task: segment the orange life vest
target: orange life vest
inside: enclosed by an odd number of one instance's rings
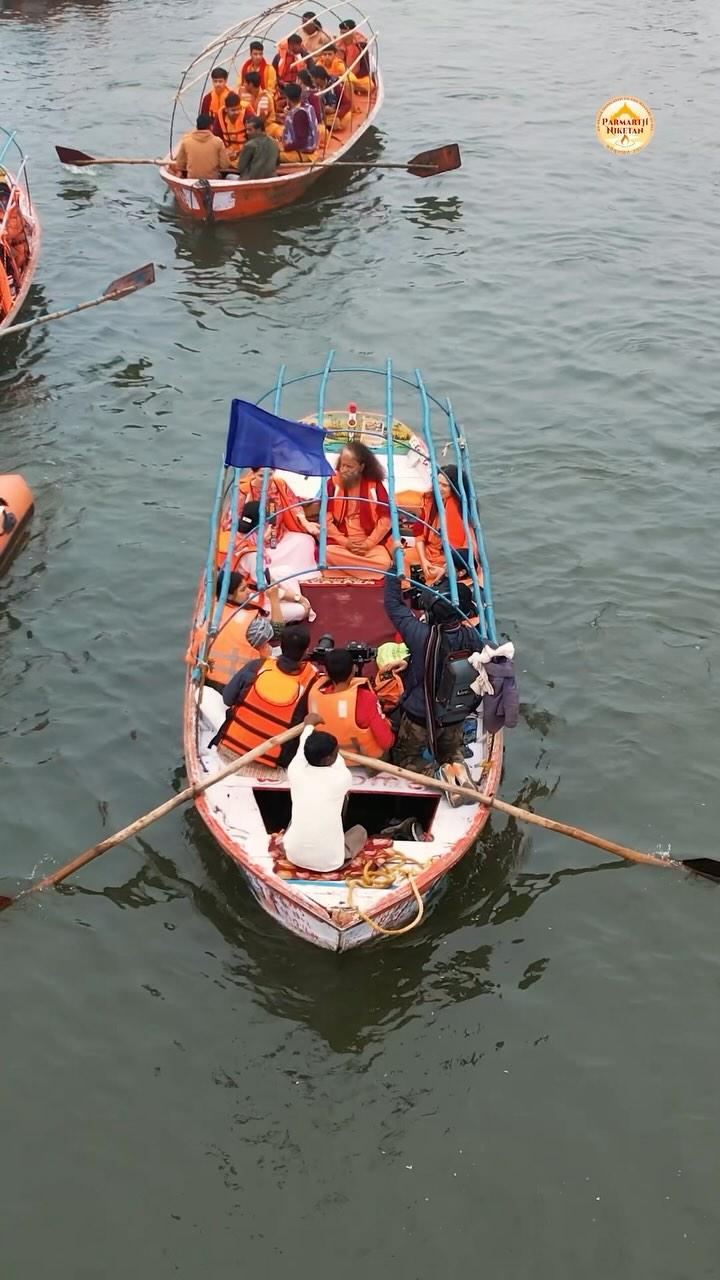
[[[274,67],[262,57],[257,67],[253,62],[251,57],[243,63],[238,84],[238,92],[242,91],[243,82],[248,71],[258,71],[260,78],[260,85],[261,89],[271,92],[275,91],[277,83],[277,75]]]
[[[257,95],[254,99],[245,88],[242,92],[243,123],[247,115],[255,115],[264,120],[266,124],[274,122],[275,116],[273,97],[270,92],[261,88],[257,91]]]
[[[203,105],[208,104],[208,113],[217,117],[224,105],[228,93],[231,92],[229,85],[225,83],[224,87],[218,91],[214,88],[209,91],[204,100]]]
[[[229,153],[237,153],[245,141],[245,132],[244,113],[241,107],[234,121],[228,117],[224,106],[218,110],[217,119],[222,135],[222,140]]]
[[[390,668],[385,670],[377,672],[373,683],[374,691],[382,709],[386,713],[397,707],[404,692],[404,684],[400,672],[395,669]]]
[[[370,688],[369,682],[363,677],[354,677],[350,683],[350,689],[338,692],[330,683],[316,684],[311,690],[308,701],[309,711],[321,715],[323,722],[321,729],[336,736],[340,749],[348,749],[373,758],[380,758],[383,754],[383,749],[377,742],[370,728],[361,728],[357,725],[356,716],[358,690],[363,687]]]
[[[242,703],[233,709],[232,717],[221,732],[220,745],[240,755],[260,745],[269,738],[290,728],[297,704],[319,676],[316,669],[311,662],[305,662],[299,672],[288,674],[279,670],[277,660],[271,658],[264,661]],[[276,745],[256,761],[270,767],[276,767],[282,748]]]
[[[260,604],[253,603],[246,606],[225,605],[219,628],[210,645],[208,656],[209,669],[208,678],[216,683],[225,685],[239,669],[248,662],[260,656],[264,658],[270,657],[270,643],[263,644],[258,650],[247,640],[247,631],[252,621],[265,612]]]
[[[14,303],[13,296],[4,264],[0,260],[0,319],[5,318],[11,311]]]
[[[298,72],[306,65],[306,61],[287,48],[281,54],[276,71],[278,83],[282,84],[296,81]]]

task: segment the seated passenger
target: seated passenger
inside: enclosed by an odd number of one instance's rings
[[[301,100],[301,89],[298,83],[287,83],[282,86],[281,92],[287,103],[288,109],[282,126],[280,159],[282,163],[291,163],[306,162],[314,158],[318,145],[319,138],[317,117],[310,103],[303,104]]]
[[[200,109],[201,114],[217,117],[230,91],[228,83],[228,71],[221,67],[215,67],[211,73],[212,89],[204,95]]]
[[[202,114],[197,117],[197,129],[184,135],[172,162],[167,168],[183,177],[191,179],[216,179],[231,167],[229,159],[224,143],[212,132],[214,120],[212,116]]]
[[[367,49],[367,39],[359,30],[352,19],[339,22],[339,34],[336,43],[348,69],[347,77],[353,88],[363,94],[370,94],[372,87],[372,80],[370,70],[370,61]]]
[[[327,480],[328,503],[327,514],[327,566],[335,565],[360,570],[389,570],[392,556],[385,545],[391,526],[387,492],[383,483],[385,474],[378,460],[368,447],[360,443],[352,442],[344,446],[339,456],[335,475]]]
[[[274,95],[269,91],[262,88],[260,80],[260,73],[254,70],[249,70],[245,75],[243,82],[241,98],[244,116],[252,115],[260,117],[266,125],[275,121]]]
[[[276,140],[266,135],[264,119],[249,114],[245,119],[246,142],[239,156],[237,164],[237,172],[240,179],[249,181],[269,178],[274,176],[279,162],[280,150]]]
[[[303,44],[302,36],[298,33],[292,33],[287,40],[287,46],[285,50],[276,54],[273,63],[279,86],[281,92],[283,85],[296,81],[298,72],[302,67],[308,55],[307,51]]]
[[[240,97],[231,91],[226,97],[224,105],[220,107],[213,125],[213,133],[223,141],[232,167],[236,163],[241,149],[245,140],[245,129]]]
[[[282,624],[277,587],[271,589],[266,596],[255,596],[251,600],[252,588],[247,576],[231,571],[226,602],[218,629],[209,646],[207,682],[223,687],[245,663],[259,655],[263,658],[271,657],[271,644],[276,634],[280,632]],[[224,572],[219,572],[216,585],[216,599],[220,598],[224,584]]]
[[[282,841],[286,858],[300,868],[322,873],[338,870],[362,849],[367,839],[367,831],[359,825],[343,831],[343,813],[347,793],[352,785],[352,775],[339,753],[337,739],[329,732],[313,731],[320,718],[311,714],[305,717],[305,729],[300,739],[299,747],[288,768],[291,798],[291,820]],[[322,815],[320,827],[318,815]]]
[[[345,63],[337,48],[336,44],[330,44],[328,47],[316,53],[315,58],[315,65],[322,65],[327,71],[331,78],[340,78],[344,76],[346,69]]]
[[[318,678],[318,670],[304,658],[310,643],[310,633],[304,625],[285,627],[280,640],[281,654],[279,658],[257,659],[246,664],[233,676],[224,689],[223,700],[229,709],[224,722],[210,744],[238,755],[244,754],[273,736],[301,722],[307,713],[307,701],[309,690]],[[257,761],[270,767],[286,767],[297,749],[297,740],[292,740],[281,747],[275,746]]]
[[[351,652],[346,649],[331,649],[323,658],[328,679],[317,681],[309,695],[308,705],[310,713],[317,713],[328,731],[336,736],[340,749],[348,749],[373,758],[381,758],[394,744],[394,735],[391,726],[381,711],[377,696],[366,678],[353,675],[354,663]]]
[[[433,491],[425,495],[421,516],[423,523],[418,526],[419,530],[414,549],[410,549],[405,563],[420,562],[427,585],[433,585],[448,572],[442,542],[437,504]],[[459,484],[458,469],[454,464],[439,469],[438,484],[443,503],[447,536],[451,549],[457,553],[456,568],[459,560],[465,566],[466,572],[471,552],[477,562],[477,544],[471,528],[472,550],[467,547],[467,538],[463,521]],[[479,581],[482,581],[482,571],[478,570]]]
[[[241,92],[242,85],[248,71],[252,70],[257,72],[260,76],[260,87],[270,93],[274,94],[277,87],[277,77],[274,67],[264,59],[264,44],[258,40],[250,41],[249,51],[251,56],[243,63],[241,68],[238,87]]]
[[[308,520],[300,500],[288,484],[272,472],[268,479],[266,494],[266,507],[269,512],[278,513],[278,519],[284,529],[290,532],[303,532],[316,536],[320,533],[320,524]],[[263,484],[263,468],[249,470],[239,481],[239,491],[248,500],[260,503]]]
[[[352,105],[352,90],[346,82],[338,79],[332,79],[325,67],[314,63],[311,68],[311,76],[318,90],[322,91],[320,99],[323,104],[324,118],[327,126],[335,129],[342,128],[351,121]]]
[[[306,611],[304,616],[309,616],[310,604],[298,591],[296,584],[301,577],[316,574],[316,545],[313,537],[307,533],[284,529],[281,515],[276,520],[271,514],[266,520],[263,547],[263,565],[266,575],[275,581],[288,580],[282,592],[290,590],[292,603],[301,604]],[[233,568],[237,568],[254,580],[256,575],[259,509],[259,503],[250,501],[245,504],[239,523]],[[283,609],[283,617],[288,617]]]
[[[303,14],[302,38],[306,49],[311,55],[331,41],[331,37],[322,27],[314,12],[310,11]]]

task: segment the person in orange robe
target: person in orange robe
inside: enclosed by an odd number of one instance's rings
[[[215,67],[211,73],[212,89],[203,97],[199,114],[210,115],[216,118],[221,108],[225,105],[225,101],[230,90],[228,83],[228,71],[221,67]]]
[[[387,571],[391,565],[391,556],[386,544],[391,527],[387,492],[384,485],[385,473],[372,451],[361,443],[351,442],[344,446],[339,456],[335,475],[327,480],[328,505],[327,514],[327,566],[347,566],[348,573],[359,572],[365,576],[373,570]]]
[[[317,53],[314,59],[314,63],[324,67],[327,71],[331,78],[340,78],[344,76],[346,71],[345,63],[339,53],[335,44],[331,44],[329,47]]]
[[[345,62],[347,69],[347,77],[353,88],[361,94],[370,94],[372,87],[367,38],[361,33],[352,20],[348,19],[339,23],[340,33],[336,40],[336,44]]]
[[[286,482],[272,473],[269,479],[266,497],[266,509],[267,515],[279,513],[276,524],[288,532],[302,532],[317,536],[321,530],[319,524],[308,520],[297,496]],[[239,481],[239,491],[246,501],[260,502],[263,477],[263,470],[259,468],[247,472]]]
[[[405,552],[406,569],[413,563],[420,563],[427,585],[433,585],[447,573],[447,565],[443,548],[437,504],[432,491],[425,495],[420,518],[424,523],[418,525],[418,533],[414,547]],[[449,465],[440,469],[438,476],[438,486],[442,500],[448,541],[452,549],[461,553],[462,560],[467,564],[470,552],[462,516],[458,471],[457,466]],[[478,564],[478,554],[475,536],[470,528],[472,543],[471,552],[476,562],[478,577],[482,583],[482,572]]]

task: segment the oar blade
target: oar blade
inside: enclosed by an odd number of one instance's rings
[[[413,157],[407,166],[407,171],[414,176],[426,178],[461,167],[461,156],[459,146],[456,142],[448,145],[423,152]]]
[[[61,163],[66,165],[70,165],[82,167],[95,163],[95,158],[81,151],[60,146],[56,146],[56,152]]]
[[[105,290],[103,296],[109,297],[115,294],[124,294],[141,289],[155,283],[155,269],[153,263],[149,263],[114,280]]]
[[[693,873],[714,881],[720,882],[720,862],[710,858],[700,857],[702,858],[682,859],[682,866]]]

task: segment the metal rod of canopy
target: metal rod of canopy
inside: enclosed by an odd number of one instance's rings
[[[456,569],[448,536],[444,505],[439,487],[437,462],[431,428],[431,414],[429,401],[420,370],[415,369],[416,387],[420,394],[422,409],[422,432],[428,451],[428,459],[430,464],[432,488],[436,506],[442,547],[446,562],[452,604],[458,606],[458,593]]]
[[[394,414],[392,361],[388,358],[386,366],[386,393],[385,432],[387,447],[387,472],[392,536],[395,543],[399,543],[400,539],[398,516],[395,497],[394,433]],[[397,572],[401,573],[403,568],[401,552],[397,548],[393,553],[393,561]]]
[[[376,368],[365,366],[334,366],[332,371],[334,375],[351,374],[362,374],[386,378],[386,367]],[[323,376],[324,370],[321,369],[286,380],[285,387],[312,380]],[[417,392],[417,382],[393,371],[393,382],[409,387]],[[444,402],[426,390],[427,399],[446,415],[447,411]],[[273,387],[260,397],[256,403],[260,405],[275,393]]]
[[[320,510],[319,514],[320,532],[318,562],[321,568],[326,568],[328,495],[326,482],[323,477],[320,498]],[[318,393],[317,415],[319,428],[324,429],[324,419],[327,383],[329,379],[335,354],[334,350],[330,350],[321,377]]]
[[[264,542],[267,506],[267,497],[270,479],[270,469],[266,467],[262,472],[262,478],[257,530],[256,577],[257,585],[261,588],[266,585],[266,578],[264,566]],[[282,401],[282,394],[286,367],[283,363],[279,370],[275,388],[274,411],[275,415],[279,417]]]
[[[446,402],[449,427],[455,455],[459,483],[458,487],[461,506],[463,526],[465,533],[469,567],[482,635],[486,639],[487,629],[485,618],[485,605],[481,587],[477,574],[473,544],[473,533],[471,529],[466,484],[466,477],[462,454],[463,447],[450,399],[448,397]]]
[[[205,597],[201,624],[209,621],[212,609],[213,586],[215,581],[215,562],[217,542],[222,514],[222,504],[225,475],[224,459],[219,472],[210,525],[210,540],[206,568]]]
[[[228,544],[222,570],[222,585],[209,632],[210,637],[214,636],[220,625],[224,608],[227,602],[229,592],[230,578],[239,522],[239,483],[240,473],[238,468],[233,468],[233,477],[229,495],[230,509],[232,513]]]
[[[15,140],[17,131],[13,131],[8,134],[4,144],[0,150],[0,162],[1,164],[10,147]]]
[[[479,559],[483,570],[483,596],[485,604],[485,616],[488,638],[492,644],[497,644],[497,636],[493,603],[490,571],[479,514],[476,496],[471,473],[469,452],[465,440],[462,454],[464,465],[464,478],[467,482],[467,491],[469,495],[470,515],[477,542]]]

